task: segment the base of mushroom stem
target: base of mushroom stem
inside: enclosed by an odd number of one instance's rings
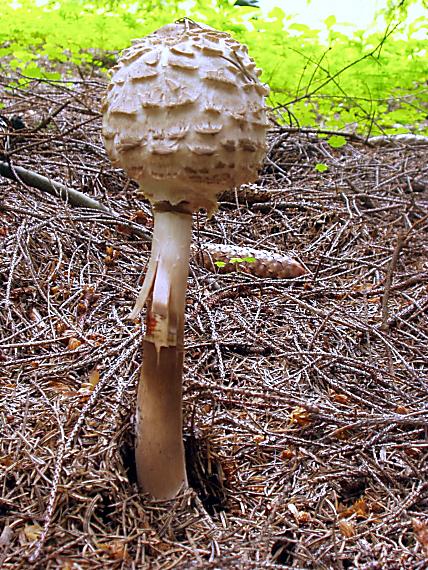
[[[182,433],[182,384],[183,350],[177,347],[161,348],[158,354],[154,343],[143,340],[143,363],[137,399],[137,412],[136,423],[137,435],[135,456],[138,482],[141,489],[158,499],[173,499],[181,489],[188,486],[185,463],[185,457]]]

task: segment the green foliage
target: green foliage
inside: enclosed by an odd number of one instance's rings
[[[241,263],[254,263],[257,259],[253,257],[243,257],[245,258],[237,257],[233,257],[228,260],[228,262],[218,261],[214,262],[215,265],[220,268],[224,267],[227,263],[237,264],[236,265],[237,269]]]
[[[428,0],[388,0],[387,5],[385,12],[390,17],[396,17],[397,13],[401,18],[407,16],[409,7],[414,4],[420,4],[426,9],[428,9]]]
[[[315,170],[318,172],[322,173],[328,170],[328,166],[326,164],[322,163],[317,163],[315,166]]]
[[[243,258],[239,257],[234,257],[229,260],[230,263],[238,264],[245,263],[253,263],[257,260],[253,257],[247,257]]]
[[[327,139],[327,143],[333,148],[340,148],[346,144],[346,138],[342,136],[338,135],[333,135]]]
[[[20,72],[24,77],[20,84],[24,86],[29,79],[59,79],[59,72],[73,74],[73,67],[98,66],[102,72],[113,64],[117,52],[130,44],[131,39],[142,36],[171,21],[186,16],[226,31],[248,46],[251,54],[263,70],[262,79],[272,87],[269,103],[274,109],[279,122],[302,126],[367,133],[386,132],[390,133],[414,131],[427,132],[426,42],[418,37],[426,25],[426,20],[421,18],[394,35],[368,34],[362,31],[349,38],[336,30],[336,18],[330,15],[324,22],[328,31],[328,46],[319,39],[319,31],[295,22],[285,30],[286,15],[279,7],[272,10],[268,18],[263,18],[259,9],[251,6],[234,6],[234,0],[194,0],[194,6],[189,10],[178,0],[46,0],[42,3],[35,0],[20,0],[19,5],[11,0],[1,0],[0,5],[0,70],[6,76],[8,68]],[[391,13],[398,13],[398,0],[391,0]]]

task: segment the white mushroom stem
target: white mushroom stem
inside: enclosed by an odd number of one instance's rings
[[[182,434],[182,396],[183,340],[185,301],[189,263],[192,222],[192,214],[181,211],[161,211],[154,209],[154,229],[152,250],[146,277],[135,307],[130,316],[135,319],[143,305],[147,302],[146,333],[143,343],[144,356],[138,392],[136,429],[137,433],[136,462],[138,482],[143,490],[160,499],[173,498],[181,488],[187,484],[184,449]]]

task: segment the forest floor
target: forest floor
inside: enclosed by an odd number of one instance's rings
[[[239,271],[216,275],[192,260],[187,303],[184,396],[184,421],[190,488],[172,502],[153,501],[137,491],[132,451],[137,380],[141,361],[142,322],[127,321],[143,277],[150,250],[151,213],[148,203],[135,196],[136,185],[108,162],[100,136],[100,100],[107,84],[98,78],[62,83],[33,82],[28,90],[6,91],[4,77],[0,89],[5,116],[20,115],[28,128],[11,134],[9,156],[13,166],[22,166],[89,195],[118,213],[123,223],[99,211],[75,207],[28,186],[0,177],[0,364],[0,567],[7,569],[246,569],[270,568],[392,570],[428,569],[428,321],[428,145],[371,146],[352,140],[335,150],[316,135],[274,127],[271,132],[269,156],[258,183],[223,195],[215,217],[195,216],[194,243],[201,249],[208,242],[249,246],[289,254],[302,263],[308,272],[296,279],[259,278]],[[322,175],[314,169],[320,161],[329,167]],[[143,230],[136,234],[128,224],[131,220]]]

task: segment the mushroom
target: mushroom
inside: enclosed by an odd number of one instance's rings
[[[268,126],[265,101],[269,89],[257,79],[260,73],[246,48],[228,34],[184,18],[161,28],[124,51],[114,71],[103,106],[103,136],[108,154],[114,165],[121,167],[139,183],[142,193],[151,203],[154,216],[154,228],[151,255],[143,285],[130,317],[135,320],[146,303],[146,330],[143,342],[143,361],[137,399],[136,430],[136,464],[139,487],[159,499],[172,499],[187,482],[182,429],[183,330],[192,227],[192,213],[202,208],[210,215],[216,210],[218,193],[255,180],[266,152],[265,134]]]

